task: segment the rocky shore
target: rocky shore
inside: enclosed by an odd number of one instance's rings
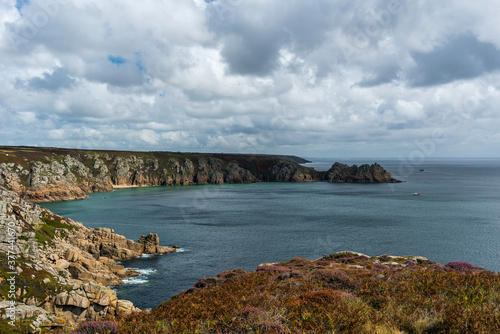
[[[137,310],[130,301],[117,299],[116,292],[108,287],[121,284],[124,277],[139,275],[136,271],[125,268],[114,261],[117,260],[138,257],[144,254],[161,254],[175,252],[175,248],[161,246],[157,234],[144,235],[136,242],[114,233],[113,229],[101,228],[88,228],[79,223],[57,215],[37,205],[23,200],[15,193],[0,188],[0,254],[1,258],[0,285],[0,315],[4,319],[0,332],[9,329],[7,322],[12,310],[11,300],[16,302],[14,310],[17,328],[23,328],[28,331],[35,331],[41,328],[73,328],[79,323],[90,320],[111,320]]]
[[[298,164],[308,161],[294,156],[177,153],[167,152],[142,152],[96,151],[25,147],[0,147],[0,185],[19,194],[23,199],[36,202],[44,202],[79,199],[86,198],[87,194],[94,192],[112,191],[114,187],[141,186],[176,186],[213,184],[267,182],[309,182],[314,181],[370,183],[392,183],[399,182],[378,164],[357,166],[348,166],[336,162],[328,172],[320,172]]]

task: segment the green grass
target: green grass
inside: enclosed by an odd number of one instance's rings
[[[29,333],[31,331],[30,324],[34,321],[34,317],[26,319],[25,319],[21,321],[17,320],[14,322],[15,326],[11,326],[9,323],[10,319],[6,319],[0,318],[0,333],[5,334],[13,333],[11,334],[19,333],[26,334],[24,333]]]
[[[40,301],[44,300],[47,295],[54,296],[63,291],[69,291],[72,286],[59,284],[57,278],[52,276],[46,270],[38,270],[31,268],[32,261],[19,256],[15,258],[16,266],[21,268],[23,271],[15,276],[16,280],[15,286],[22,289],[22,294],[15,300],[18,302],[24,298],[36,298]],[[5,300],[11,300],[8,298],[9,290],[9,283],[5,280],[12,277],[7,273],[12,271],[8,266],[8,259],[6,253],[0,253],[0,276],[4,279],[0,284],[0,297]],[[43,281],[48,278],[46,282]]]
[[[57,219],[51,219],[56,216],[50,217],[47,216],[47,211],[43,211],[41,219],[44,223],[44,224],[35,227],[35,236],[38,242],[38,243],[42,244],[46,242],[50,243],[56,234],[56,229],[64,229],[70,231],[76,228],[75,227],[62,222]],[[64,236],[65,234],[63,231],[62,233]]]

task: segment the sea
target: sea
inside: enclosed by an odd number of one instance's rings
[[[386,254],[423,256],[433,261],[445,264],[454,261],[465,261],[492,271],[500,271],[500,159],[428,159],[418,165],[398,160],[378,160],[380,164],[404,183],[392,184],[336,184],[323,182],[301,183],[266,183],[163,187],[147,187],[120,189],[107,193],[94,193],[84,200],[41,204],[54,212],[80,222],[89,227],[108,227],[134,241],[150,232],[158,233],[162,245],[182,247],[176,253],[161,255],[149,255],[120,262],[126,267],[138,270],[141,275],[125,280],[125,284],[115,287],[120,299],[128,299],[140,308],[151,308],[191,287],[202,277],[212,277],[225,270],[240,268],[250,271],[262,263],[287,261],[296,257],[316,259],[324,255],[346,250],[356,251],[371,256]],[[328,170],[334,161],[319,160],[305,165],[320,170]],[[373,159],[343,159],[343,163],[351,164],[374,163]]]

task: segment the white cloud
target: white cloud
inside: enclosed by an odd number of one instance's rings
[[[483,0],[480,5],[466,1],[361,1],[331,2],[223,0],[207,3],[202,0],[97,1],[33,0],[18,11],[13,0],[0,2],[0,140],[4,143],[74,147],[188,151],[221,151],[333,156],[342,155],[398,156],[408,151],[416,139],[430,138],[435,130],[446,131],[448,140],[438,151],[441,155],[497,155],[500,98],[496,88],[500,84],[499,63],[500,37],[495,33],[500,27],[495,13],[500,9],[499,1]]]

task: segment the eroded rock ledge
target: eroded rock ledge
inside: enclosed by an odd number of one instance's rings
[[[175,252],[175,248],[161,246],[158,235],[153,233],[141,236],[137,242],[126,238],[107,228],[88,228],[77,222],[57,215],[35,204],[22,200],[17,194],[0,188],[0,254],[1,260],[0,293],[0,315],[5,318],[10,299],[8,295],[10,273],[12,269],[7,266],[7,256],[9,252],[16,254],[16,289],[15,293],[17,319],[21,321],[33,317],[30,329],[62,327],[72,328],[78,323],[89,320],[110,320],[137,310],[130,301],[119,300],[115,292],[107,286],[122,284],[125,277],[140,275],[135,270],[126,269],[114,261],[137,257],[143,254],[161,254]],[[12,249],[9,241],[13,230],[17,239]]]

